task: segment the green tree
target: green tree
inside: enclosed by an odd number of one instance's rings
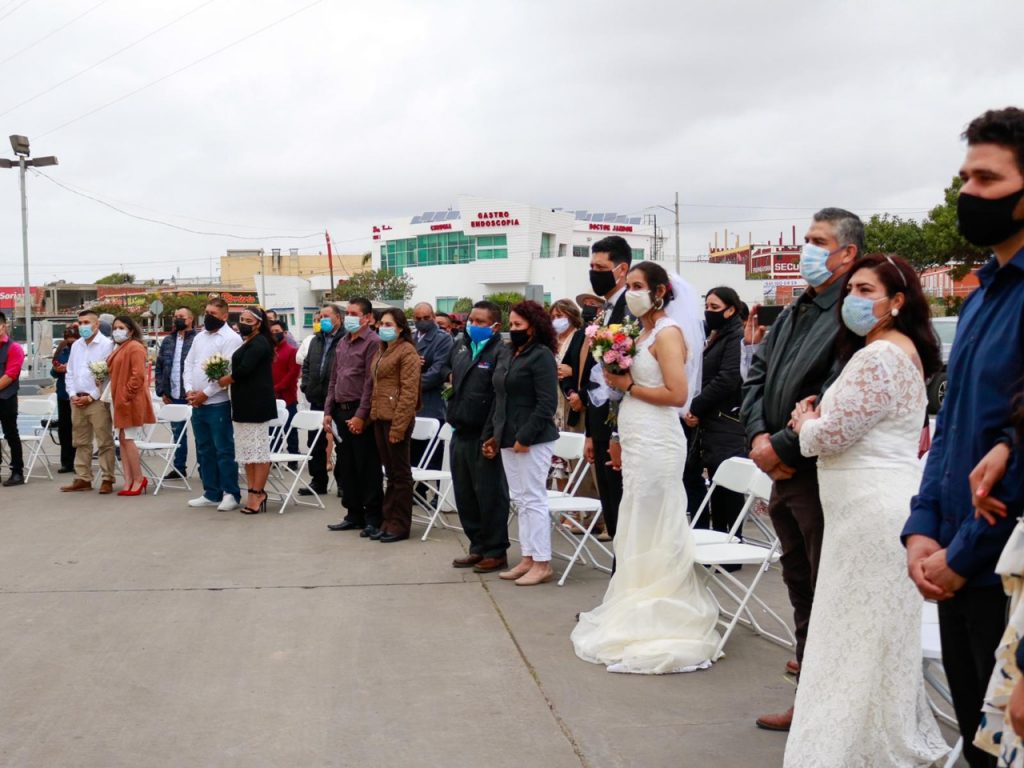
[[[926,247],[922,226],[916,221],[911,219],[907,220],[886,213],[879,215],[875,213],[865,225],[865,246],[867,254],[879,252],[900,256],[905,259],[919,271],[934,264]]]
[[[405,301],[411,298],[415,287],[409,275],[405,274],[399,275],[387,270],[370,270],[356,274],[344,281],[340,282],[333,293],[334,300],[342,301],[355,297],[363,297],[373,301]]]
[[[495,303],[501,308],[503,320],[507,322],[510,310],[515,305],[525,300],[525,296],[517,292],[501,292],[485,296],[484,299]]]
[[[467,314],[472,310],[473,304],[476,302],[472,299],[467,297],[461,297],[453,304],[452,312],[463,314]]]
[[[130,273],[122,272],[115,272],[96,280],[96,284],[111,285],[118,285],[128,283],[134,283],[135,279],[135,275]]]

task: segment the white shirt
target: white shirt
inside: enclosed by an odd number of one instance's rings
[[[87,394],[97,401],[100,396],[100,389],[97,385],[95,377],[88,367],[92,362],[105,361],[112,351],[114,346],[112,340],[95,330],[91,342],[87,342],[84,338],[77,339],[72,346],[67,366],[66,379],[67,394],[72,397],[79,394]]]
[[[599,407],[610,401],[622,400],[623,394],[609,386],[604,377],[603,365],[597,364],[592,369],[590,378],[593,385],[587,395],[591,403]],[[609,325],[613,309],[626,290],[625,285],[614,293],[610,299],[606,299],[606,308],[603,312],[600,323],[602,327]]]
[[[206,405],[228,402],[228,393],[215,381],[210,381],[203,370],[203,363],[213,355],[217,353],[230,360],[234,351],[242,345],[242,338],[226,324],[214,333],[204,330],[198,332],[195,336],[184,364],[184,383],[187,392],[202,391],[207,395]]]
[[[174,354],[172,364],[170,388],[170,394],[173,399],[182,399],[181,386],[182,351],[184,346],[184,340],[181,334],[176,333]]]
[[[299,365],[303,364],[305,359],[308,354],[308,351],[312,341],[316,334],[310,334],[303,339],[296,354],[296,361]]]

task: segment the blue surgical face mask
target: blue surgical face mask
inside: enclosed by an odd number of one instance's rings
[[[833,273],[827,266],[827,260],[832,254],[826,249],[811,243],[805,243],[802,248],[799,265],[801,275],[806,282],[813,287],[819,287],[832,277]]]
[[[353,316],[346,315],[343,322],[346,332],[351,333],[355,333],[361,328],[361,318]]]
[[[93,333],[93,327],[86,325],[82,325],[84,326],[80,326],[79,331],[80,336],[84,339],[88,339],[92,337]]]
[[[844,323],[849,330],[859,336],[865,336],[876,327],[880,320],[874,313],[875,304],[883,299],[872,300],[863,297],[847,295],[842,306],[841,315]]]
[[[386,343],[394,341],[398,335],[397,329],[393,327],[381,327],[378,333],[381,340]]]
[[[320,328],[322,332],[327,334],[332,333],[334,329],[333,322],[328,318],[322,318],[320,322]]]
[[[466,326],[467,333],[471,341],[475,343],[480,343],[488,341],[492,337],[494,332],[492,327],[488,326],[483,327],[470,324]]]

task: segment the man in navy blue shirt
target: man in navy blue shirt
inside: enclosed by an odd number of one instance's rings
[[[995,766],[995,760],[972,745],[985,692],[994,664],[994,653],[1005,627],[1007,602],[994,568],[1018,514],[1024,511],[1024,459],[1015,451],[1001,480],[984,489],[975,487],[974,494],[988,497],[1013,513],[997,519],[994,525],[974,516],[971,472],[980,462],[985,465],[994,446],[1012,441],[1011,417],[1024,380],[1024,111],[1014,108],[987,112],[973,121],[964,133],[969,148],[959,174],[964,182],[958,201],[958,228],[968,242],[993,249],[993,258],[977,272],[980,286],[964,303],[948,366],[948,387],[918,495],[912,500],[911,513],[903,531],[910,575],[924,597],[938,601],[943,660],[964,745],[964,755],[971,766]]]

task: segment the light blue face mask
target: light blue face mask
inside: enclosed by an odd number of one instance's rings
[[[827,267],[827,260],[832,254],[826,249],[811,243],[805,243],[802,248],[799,265],[801,275],[806,282],[813,287],[819,287],[834,275]]]
[[[343,322],[345,331],[351,334],[358,332],[361,326],[361,318],[353,316],[346,315]]]
[[[378,334],[381,340],[386,343],[389,343],[395,340],[398,336],[397,329],[392,327],[383,327],[379,329]]]
[[[883,299],[872,300],[863,297],[848,295],[845,299],[842,307],[841,314],[844,323],[849,330],[859,336],[866,336],[880,322],[880,318],[876,317],[874,313],[875,304]]]

